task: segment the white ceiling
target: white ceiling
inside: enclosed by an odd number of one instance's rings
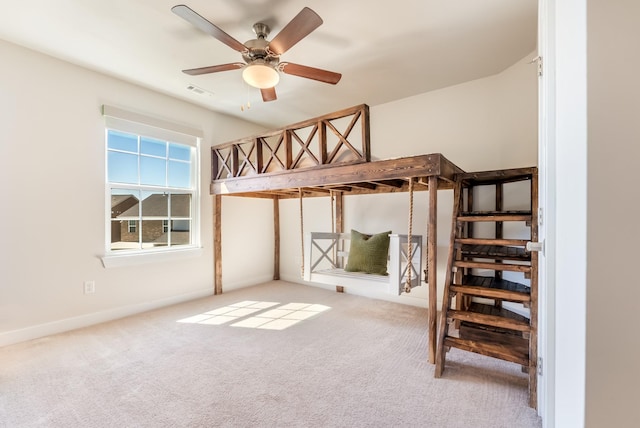
[[[212,109],[275,128],[362,103],[372,106],[498,73],[533,51],[536,46],[537,0],[143,0],[0,0],[0,38]],[[240,54],[171,12],[171,7],[182,2],[241,42],[254,38],[252,24],[264,21],[272,27],[270,40],[306,5],[322,16],[325,23],[281,56],[283,60],[342,73],[342,79],[336,86],[284,74],[277,87],[278,101],[263,103],[258,89],[249,88],[243,81],[240,70],[197,76],[182,74],[182,69],[242,61]],[[210,91],[213,95],[198,95],[186,89],[191,84]],[[248,100],[252,104],[250,109],[240,110]]]

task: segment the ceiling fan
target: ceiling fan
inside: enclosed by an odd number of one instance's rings
[[[174,13],[233,49],[241,53],[244,63],[237,62],[183,70],[185,74],[198,75],[239,69],[243,69],[243,79],[250,85],[260,89],[264,101],[272,101],[277,99],[275,87],[279,80],[279,72],[297,76],[331,84],[337,84],[341,78],[341,74],[316,68],[293,63],[280,61],[280,56],[322,24],[322,20],[311,8],[305,7],[270,41],[266,40],[270,30],[269,26],[259,22],[253,25],[253,30],[256,35],[256,39],[251,39],[243,44],[203,17],[185,5],[176,5],[171,9]]]

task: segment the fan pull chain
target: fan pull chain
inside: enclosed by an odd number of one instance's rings
[[[250,87],[245,82],[245,85],[247,89],[247,101],[246,105],[244,104],[241,105],[240,108],[243,113],[245,109],[245,106],[248,111],[251,107],[250,96]]]

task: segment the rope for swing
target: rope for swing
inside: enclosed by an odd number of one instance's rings
[[[334,191],[330,189],[331,216],[331,233],[336,233],[335,210],[335,205],[334,207],[335,199]],[[337,242],[333,247],[332,256],[332,260],[334,267],[336,266],[337,252]]]
[[[412,281],[412,270],[413,272],[412,257],[413,252],[412,243],[412,236],[413,214],[413,178],[409,178],[409,214],[408,227],[408,231],[407,266],[407,279],[404,288],[405,293],[410,293],[411,289]]]
[[[301,277],[304,278],[304,265],[305,267],[304,258],[304,235],[303,212],[303,193],[302,188],[298,188],[299,198],[299,203],[300,225],[301,251]]]

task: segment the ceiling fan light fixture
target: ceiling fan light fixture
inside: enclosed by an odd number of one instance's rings
[[[244,81],[251,86],[262,89],[272,88],[276,86],[280,78],[279,74],[273,67],[263,64],[251,64],[246,66],[242,74]]]

